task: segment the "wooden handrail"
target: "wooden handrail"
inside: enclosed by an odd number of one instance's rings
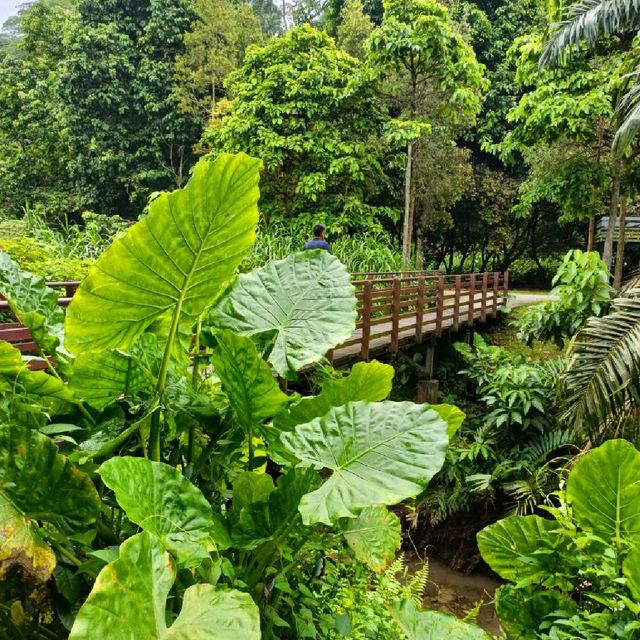
[[[472,327],[476,321],[485,322],[488,316],[496,318],[501,306],[507,303],[509,284],[509,272],[492,272],[461,274],[446,274],[430,271],[404,271],[396,273],[386,272],[352,273],[352,282],[356,290],[358,316],[356,332],[342,345],[333,350],[330,356],[340,358],[348,351],[347,356],[368,360],[372,351],[384,348],[393,353],[398,351],[400,344],[410,339],[419,344],[428,333],[440,337],[448,327],[456,331],[463,325]],[[25,353],[30,353],[33,343],[27,330],[18,323],[0,325],[0,338],[16,344]],[[57,300],[61,306],[67,306],[80,283],[76,281],[46,283],[52,288],[63,290],[65,294]],[[0,311],[9,311],[9,304],[0,297]]]

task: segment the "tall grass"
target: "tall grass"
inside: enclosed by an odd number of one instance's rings
[[[402,261],[401,250],[388,234],[381,232],[356,234],[335,239],[329,238],[333,254],[339,258],[350,272],[397,271],[402,270]],[[261,266],[272,260],[281,259],[302,249],[304,244],[309,238],[299,235],[293,228],[281,223],[275,223],[258,229],[256,241],[252,254],[246,258],[241,267],[243,271],[249,271]]]

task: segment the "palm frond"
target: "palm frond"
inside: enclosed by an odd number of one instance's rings
[[[640,397],[640,289],[631,289],[627,297],[614,299],[610,315],[591,318],[575,338],[570,349],[570,365],[564,377],[565,387],[568,393],[564,418],[570,426],[578,430],[590,429],[594,425],[598,426],[628,407],[629,402],[637,403]]]
[[[640,24],[640,0],[583,0],[568,7],[566,19],[553,25],[550,37],[546,44],[540,59],[540,66],[556,64],[566,51],[583,41],[591,45],[597,41],[600,37],[635,30]]]
[[[623,284],[617,292],[615,297],[619,298],[624,297],[630,297],[629,293],[636,289],[640,289],[640,270],[635,270]]]
[[[638,79],[640,76],[640,69],[635,71],[632,75],[636,77],[636,82],[622,99],[618,110],[623,118],[620,126],[615,135],[613,146],[614,153],[618,155],[625,151],[640,131],[640,82]]]

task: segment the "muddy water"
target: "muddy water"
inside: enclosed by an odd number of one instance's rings
[[[501,585],[499,581],[491,577],[478,573],[469,575],[453,570],[436,560],[429,560],[429,580],[425,596],[424,604],[425,608],[441,610],[462,617],[479,602],[483,602],[478,619],[478,624],[486,630],[496,635],[501,631],[492,602],[496,591]]]

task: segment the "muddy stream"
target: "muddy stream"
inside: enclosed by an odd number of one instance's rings
[[[424,606],[429,609],[436,609],[462,617],[479,603],[483,602],[478,619],[478,624],[491,633],[498,634],[500,630],[499,622],[496,617],[493,602],[495,593],[502,583],[493,577],[479,573],[467,574],[454,570],[437,560],[429,559],[429,579],[424,601]]]

